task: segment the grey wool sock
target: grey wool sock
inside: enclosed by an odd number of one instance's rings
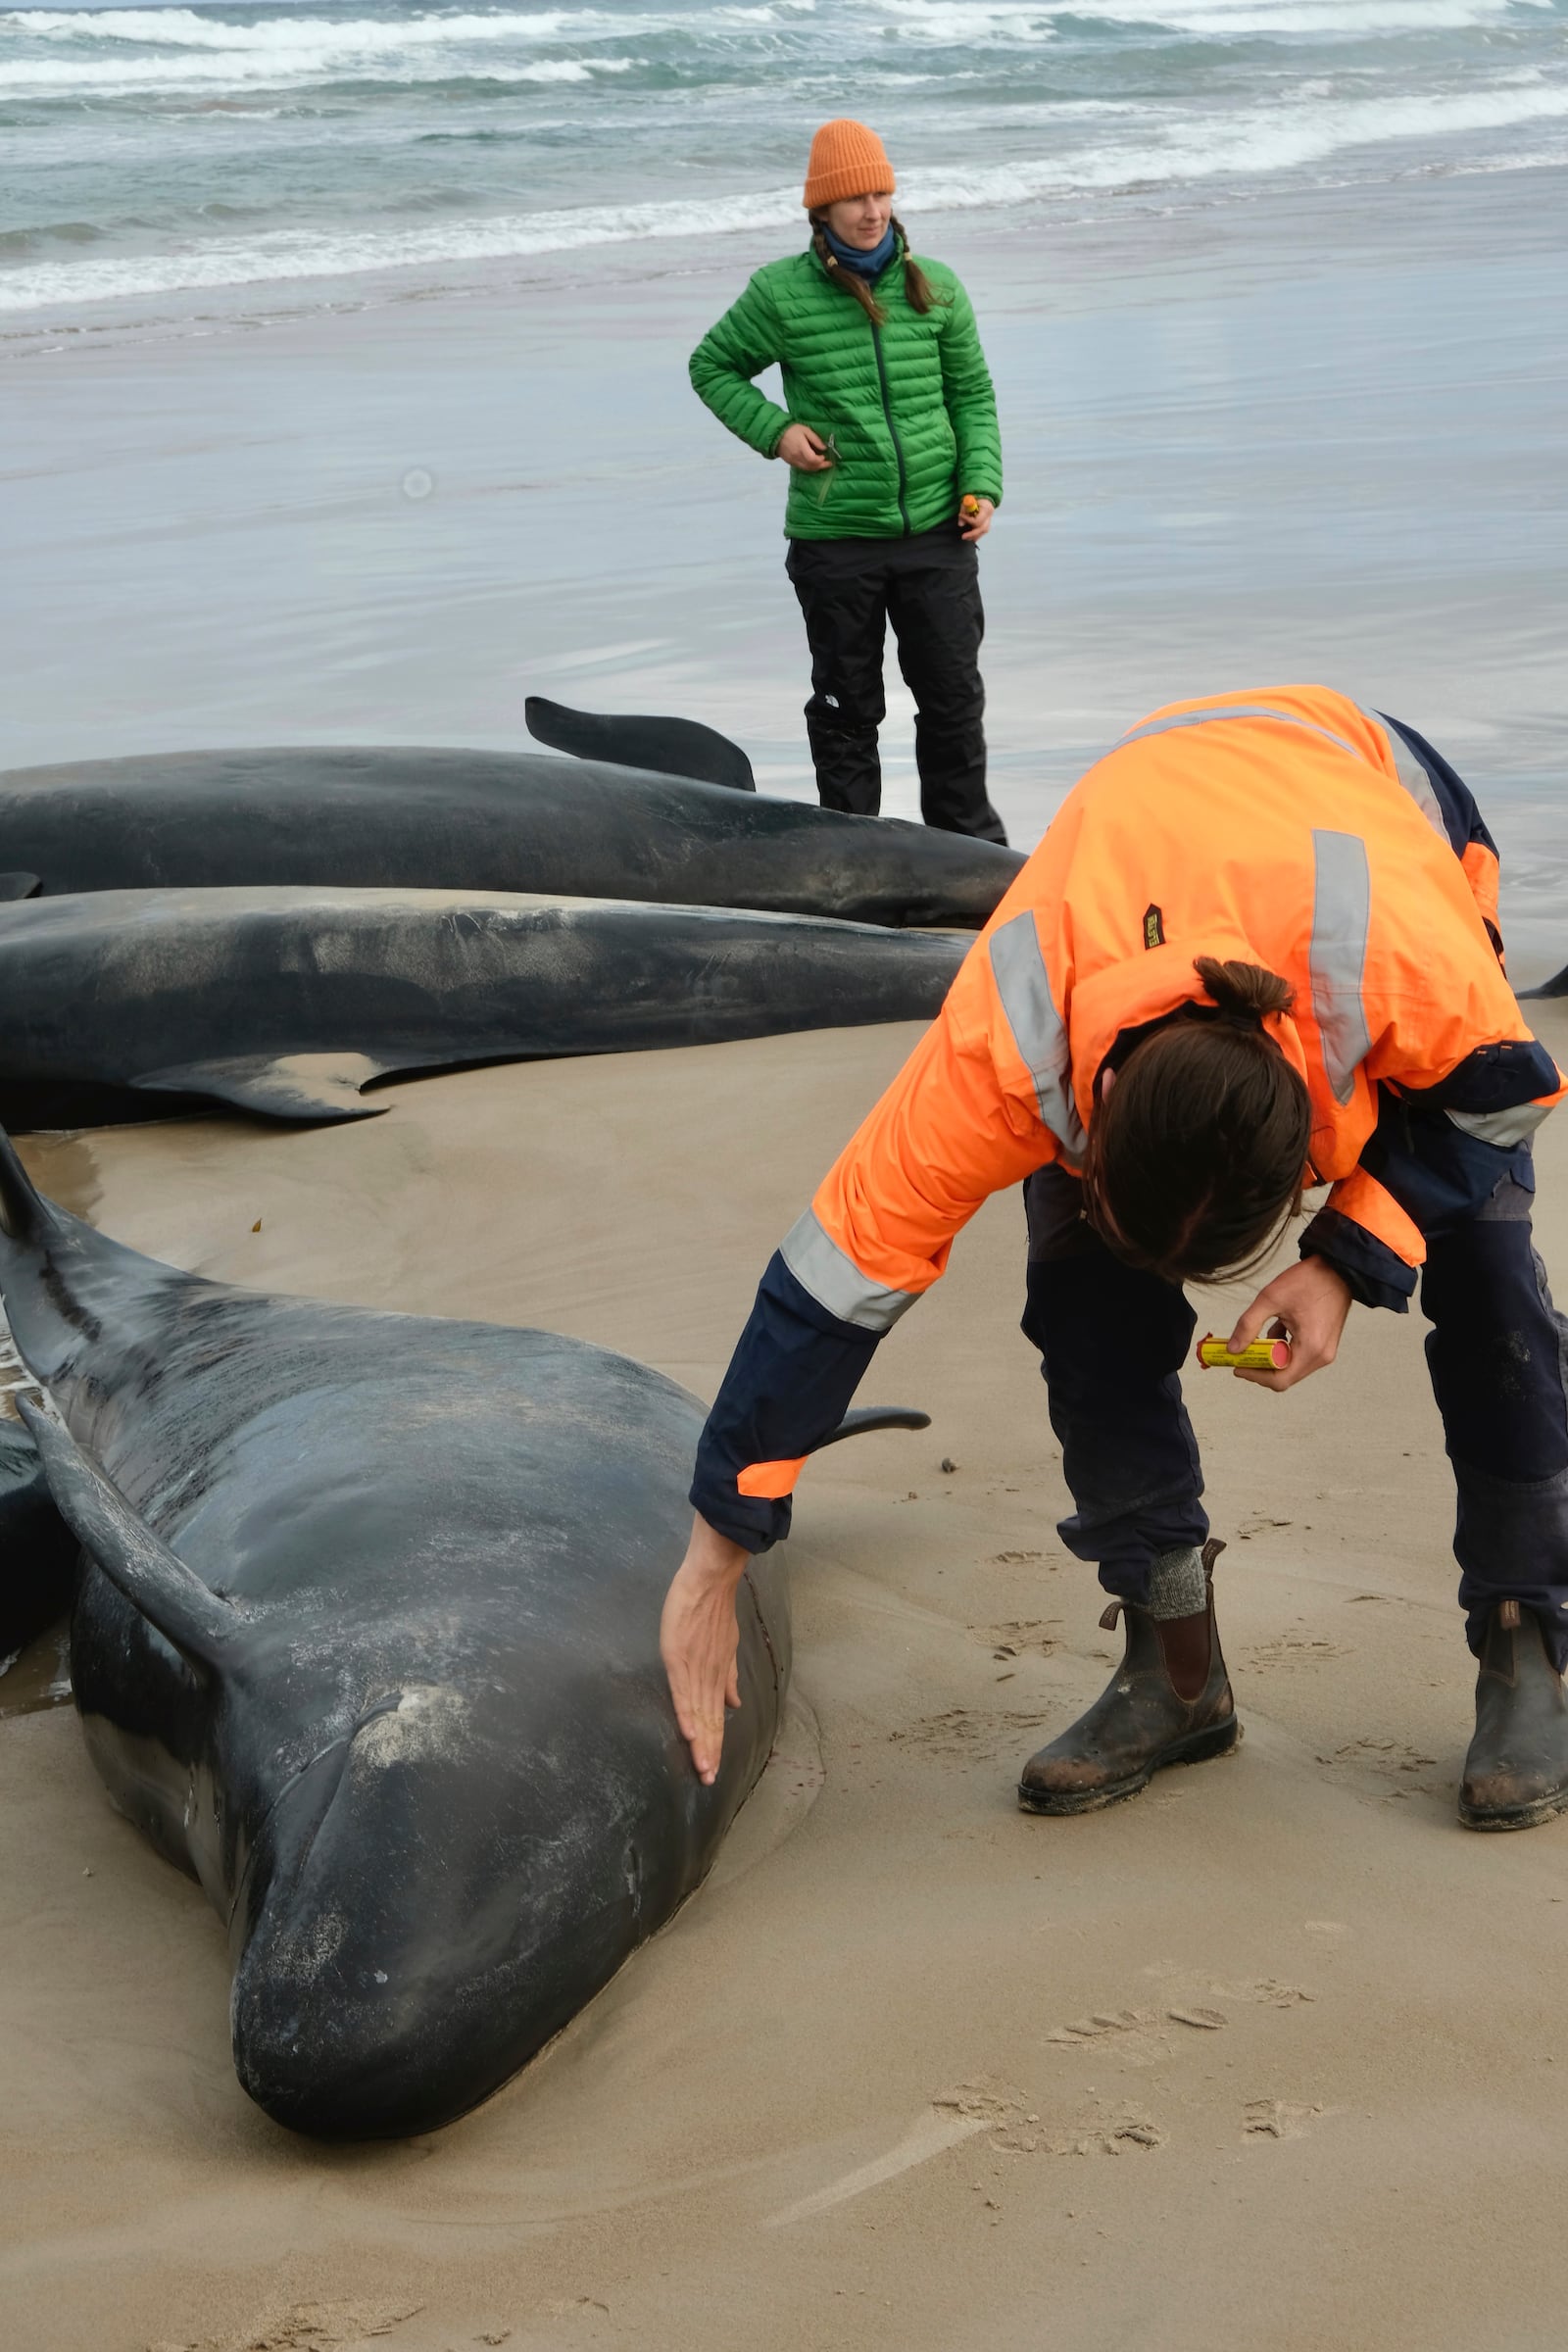
[[[1200,1550],[1195,1546],[1185,1546],[1156,1555],[1151,1574],[1148,1613],[1157,1621],[1196,1615],[1206,1607],[1206,1583]]]

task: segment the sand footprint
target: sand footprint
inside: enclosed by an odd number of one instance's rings
[[[940,1713],[899,1727],[888,1734],[889,1740],[936,1757],[992,1759],[1016,1742],[1031,1738],[1050,1719],[1047,1714],[1031,1711],[983,1712],[955,1706]]]
[[[1322,2104],[1267,2098],[1247,2101],[1242,2128],[1243,2137],[1254,2140],[1286,2140],[1303,2136],[1312,2124],[1329,2112]]]
[[[1250,1671],[1263,1672],[1294,1669],[1322,1664],[1353,1654],[1348,1644],[1291,1632],[1253,1646],[1243,1654],[1243,1666]]]

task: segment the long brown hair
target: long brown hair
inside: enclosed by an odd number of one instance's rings
[[[1132,1049],[1091,1121],[1084,1175],[1086,1207],[1097,1229],[1118,1256],[1175,1283],[1248,1271],[1265,1255],[1301,1201],[1312,1117],[1306,1086],[1260,1024],[1266,1015],[1290,1011],[1295,994],[1283,978],[1257,965],[1200,956],[1194,963],[1216,1011],[1199,1009],[1161,1025]]]
[[[831,280],[853,295],[876,326],[885,325],[887,314],[873,293],[870,283],[857,272],[841,267],[826,243],[824,217],[814,213],[810,217],[812,248]],[[896,217],[889,217],[902,253],[905,287],[909,306],[921,316],[929,312],[943,299],[936,293],[918,263],[911,258],[906,232]]]

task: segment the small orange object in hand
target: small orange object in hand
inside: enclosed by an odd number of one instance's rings
[[[1198,1345],[1197,1355],[1200,1367],[1240,1370],[1283,1371],[1289,1367],[1291,1356],[1290,1345],[1282,1339],[1257,1338],[1240,1352],[1231,1352],[1226,1342],[1206,1333]]]

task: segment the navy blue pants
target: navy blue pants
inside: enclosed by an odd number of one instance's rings
[[[1498,1599],[1511,1596],[1539,1613],[1559,1670],[1568,1664],[1568,1324],[1555,1312],[1530,1229],[1531,1192],[1509,1175],[1477,1214],[1431,1243],[1421,1285],[1421,1309],[1432,1326],[1425,1348],[1457,1490],[1456,1555],[1470,1645],[1478,1649],[1486,1614]],[[1029,1226],[1028,1298],[1021,1328],[1040,1351],[1052,1422],[1076,1508],[1058,1531],[1074,1555],[1098,1563],[1102,1587],[1129,1601],[1145,1601],[1154,1554],[1203,1541],[1208,1532],[1197,1442],[1181,1398],[1179,1370],[1191,1352],[1197,1318],[1180,1289],[1118,1261],[1081,1215],[1081,1185],[1054,1166],[1032,1176],[1024,1188]]]

